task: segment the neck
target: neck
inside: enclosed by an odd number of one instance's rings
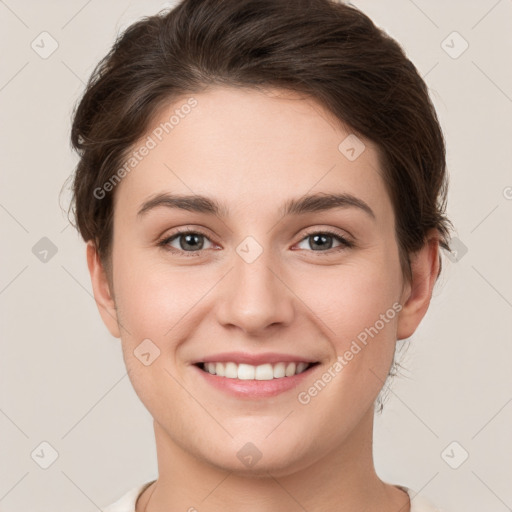
[[[372,451],[373,425],[373,408],[363,418],[361,422],[342,443],[323,456],[302,464],[300,469],[296,470],[299,464],[294,465],[294,471],[284,468],[270,468],[257,476],[243,475],[214,466],[184,450],[172,440],[158,423],[154,422],[155,436],[157,448],[159,476],[157,481],[146,490],[137,502],[137,512],[151,512],[159,510],[174,510],[210,512],[237,512],[242,509],[246,512],[275,512],[294,509],[315,512],[330,510],[338,512],[351,512],[361,510],[384,512],[390,511],[410,512],[410,498],[401,490],[380,480],[375,472]]]

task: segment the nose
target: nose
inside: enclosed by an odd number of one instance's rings
[[[255,261],[249,262],[236,253],[234,257],[234,267],[222,281],[216,298],[217,304],[217,316],[219,323],[225,327],[235,326],[248,335],[257,336],[267,334],[269,327],[285,326],[291,324],[294,314],[293,301],[295,296],[289,286],[280,275],[279,266],[270,256],[270,251],[264,250]]]

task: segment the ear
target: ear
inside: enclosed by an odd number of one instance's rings
[[[113,294],[109,284],[106,272],[101,261],[95,245],[92,241],[88,241],[87,246],[87,262],[92,284],[94,296],[100,314],[104,323],[112,335],[117,338],[120,338],[120,331],[118,322],[117,311]]]
[[[403,307],[399,314],[397,328],[397,339],[401,340],[409,337],[414,333],[427,311],[431,300],[433,288],[438,277],[440,265],[439,256],[439,236],[437,230],[431,230],[427,236],[427,239],[423,247],[417,252],[412,255],[411,260],[412,281],[405,285],[401,300]]]

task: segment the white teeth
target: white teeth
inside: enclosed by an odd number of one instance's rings
[[[307,363],[301,362],[297,364],[296,373],[302,373],[306,368],[307,367]]]
[[[251,365],[243,364],[239,364],[238,367],[238,379],[243,380],[254,380],[255,376],[255,367]]]
[[[296,363],[292,362],[288,363],[281,362],[273,364],[264,364],[257,366],[246,364],[237,364],[233,362],[208,362],[204,364],[204,370],[211,374],[232,379],[249,380],[270,380],[278,378],[288,377],[299,374],[305,371],[309,364],[302,362]]]
[[[264,364],[256,367],[255,372],[255,379],[258,380],[272,380],[274,377],[273,369],[271,364]]]
[[[293,363],[288,363],[286,367],[285,372],[286,377],[288,377],[294,375],[296,370],[296,366],[295,363],[291,362]]]
[[[225,376],[225,367],[223,363],[216,363],[215,366],[215,373],[219,376]]]
[[[285,377],[286,364],[284,363],[278,363],[274,365],[273,370],[273,377],[276,378],[280,378]]]
[[[237,378],[238,374],[238,368],[236,364],[232,362],[227,362],[229,363],[225,363],[225,377],[228,378]]]

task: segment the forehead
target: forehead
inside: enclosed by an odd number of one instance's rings
[[[125,214],[135,215],[142,202],[152,195],[163,192],[170,192],[190,195],[195,194],[219,198],[235,210],[251,205],[281,205],[283,199],[321,192],[349,192],[372,204],[373,211],[391,207],[385,195],[377,148],[371,141],[358,137],[313,99],[284,90],[260,90],[219,87],[201,93],[184,96],[161,109],[147,132],[131,149],[133,166],[118,185],[115,194],[116,209],[122,209]],[[139,151],[137,158],[132,153]]]

